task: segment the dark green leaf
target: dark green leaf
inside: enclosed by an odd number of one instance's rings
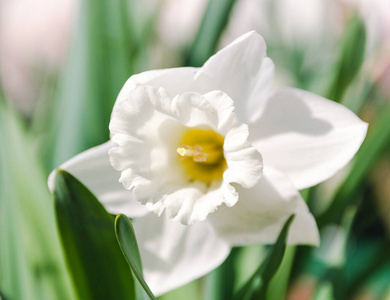
[[[198,32],[187,59],[187,64],[193,66],[201,66],[209,57],[215,53],[219,40],[219,38],[229,19],[229,15],[236,0],[210,0]]]
[[[59,170],[56,175],[54,196],[57,219],[60,235],[72,276],[80,299],[84,300],[111,299],[135,299],[134,280],[116,240],[114,228],[114,219],[104,208],[92,193],[74,177],[65,171]]]
[[[285,252],[286,246],[286,242],[289,228],[295,216],[296,215],[291,215],[285,223],[280,233],[276,242],[272,247],[266,259],[262,263],[257,270],[244,286],[238,291],[234,298],[236,300],[247,300],[264,299],[266,294],[268,285],[274,275],[277,271],[282,261]]]
[[[115,229],[118,242],[125,257],[131,269],[141,285],[147,294],[149,295],[150,299],[154,300],[156,299],[143,278],[141,257],[140,256],[135,234],[132,224],[130,219],[124,215],[119,214],[115,221]]]

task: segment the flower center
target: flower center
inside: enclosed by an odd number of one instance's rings
[[[181,140],[181,144],[177,149],[181,163],[192,180],[200,180],[209,184],[212,181],[222,179],[225,170],[227,165],[224,155],[223,145],[224,143],[224,137],[212,130],[190,129],[186,131]]]

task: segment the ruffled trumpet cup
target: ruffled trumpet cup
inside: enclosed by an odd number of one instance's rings
[[[315,221],[298,191],[324,181],[348,163],[359,148],[366,134],[367,125],[342,105],[305,91],[289,88],[270,88],[273,78],[274,64],[266,55],[265,41],[255,32],[248,32],[210,58],[201,68],[181,68],[149,71],[133,76],[126,82],[115,104],[110,123],[111,141],[86,151],[66,162],[60,167],[72,173],[88,186],[111,213],[123,213],[133,218],[144,267],[145,278],[153,291],[158,295],[186,283],[207,273],[223,262],[232,246],[274,242],[284,222],[292,212],[296,214],[287,239],[290,244],[318,244],[319,238]],[[49,179],[49,185],[53,188],[54,171]]]
[[[260,153],[248,142],[248,126],[240,124],[234,112],[233,101],[221,91],[214,91],[203,95],[193,92],[189,92],[173,97],[162,87],[143,86],[132,89],[123,101],[118,101],[113,110],[110,126],[111,140],[118,145],[109,151],[110,160],[113,167],[121,173],[120,181],[126,189],[133,191],[133,196],[150,210],[160,215],[165,211],[168,218],[179,221],[185,225],[205,220],[209,213],[213,212],[223,203],[230,207],[236,204],[239,196],[232,184],[236,183],[246,188],[254,187],[262,175],[262,162]]]

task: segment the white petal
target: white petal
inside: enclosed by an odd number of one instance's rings
[[[223,237],[233,245],[243,245],[261,243],[269,244],[274,243],[284,223],[289,216],[294,213],[296,215],[289,232],[288,241],[289,244],[307,244],[318,245],[319,241],[318,230],[314,219],[300,195],[288,178],[280,172],[266,166],[262,177],[257,185],[250,189],[246,189],[239,187],[235,188],[239,194],[239,199],[236,205],[230,208],[222,206],[214,214],[210,216],[210,220],[215,227],[219,235]]]
[[[198,69],[199,68],[185,67],[183,68],[176,68],[156,70],[147,71],[142,73],[131,76],[127,81],[123,87],[118,97],[116,102],[120,102],[127,99],[129,93],[137,87],[142,86],[151,86],[162,87],[167,91],[173,96],[184,93],[191,90],[193,83],[193,79]]]
[[[182,174],[176,163],[178,156],[176,149],[180,145],[179,141],[183,134],[184,126],[172,117],[171,104],[173,99],[164,89],[150,86],[136,88],[128,94],[127,99],[120,102],[114,107],[110,124],[112,140],[119,145],[111,149],[109,153],[112,166],[121,172],[120,180],[126,189],[132,189],[136,198],[143,203],[155,203],[168,192],[165,188],[175,190],[179,184],[183,184]]]
[[[261,154],[248,142],[248,136],[249,134],[247,125],[243,124],[240,124],[234,112],[233,100],[226,94],[221,91],[213,91],[203,95],[216,110],[218,115],[218,119],[217,130],[221,135],[225,136],[224,149],[224,154],[229,168],[224,172],[224,183],[237,183],[246,188],[251,187],[256,184],[261,176],[263,167]]]
[[[200,221],[204,221],[209,214],[212,213],[223,203],[230,207],[236,203],[238,199],[238,195],[229,182],[224,179],[222,182],[218,181],[214,182],[207,188],[203,183],[197,182],[192,183],[185,186],[180,186],[175,189],[171,189],[165,188],[166,193],[165,197],[155,204],[155,205],[146,206],[160,215],[164,207],[167,215],[170,219],[181,222],[179,223],[190,225]]]
[[[249,134],[247,126],[243,124],[229,131],[225,138],[224,151],[225,149],[225,157],[228,167],[224,174],[224,180],[231,183],[239,183],[242,187],[247,188],[253,187],[259,180],[262,174],[263,164],[261,155],[247,140]]]
[[[234,100],[238,117],[241,122],[246,122],[257,114],[257,106],[266,95],[268,89],[273,79],[274,65],[270,58],[266,58],[266,45],[262,37],[253,31],[238,38],[209,59],[199,71],[196,75],[194,90],[203,94],[215,90],[221,90],[228,94],[230,98]]]
[[[214,129],[216,132],[218,128],[218,113],[214,107],[210,103],[207,98],[200,94],[193,92],[189,92],[181,95],[172,100],[172,109],[175,113],[177,119],[184,125],[190,127],[208,127]]]
[[[230,129],[237,126],[239,123],[237,119],[236,114],[232,112],[235,110],[233,101],[228,95],[221,91],[212,91],[202,96],[207,99],[210,104],[215,110],[217,113],[217,117],[218,121],[217,130],[221,135],[225,136]]]
[[[89,188],[110,213],[117,214],[122,213],[132,217],[137,217],[145,215],[148,211],[137,201],[133,197],[131,192],[126,190],[119,182],[120,173],[112,168],[110,163],[108,153],[109,149],[113,148],[115,143],[109,142],[90,149],[79,154],[62,164],[59,168],[67,171],[78,179]],[[54,191],[54,184],[56,169],[49,175],[48,183],[50,190]]]
[[[142,259],[145,279],[153,292],[157,296],[183,285],[208,273],[220,265],[226,258],[230,251],[230,246],[216,235],[210,223],[206,222],[201,222],[190,226],[186,226],[174,221],[167,220],[165,217],[158,217],[152,213],[142,218],[136,219],[133,222]]]
[[[262,106],[262,112],[258,120],[250,126],[250,137],[254,145],[263,154],[264,165],[269,165],[282,171],[290,177],[297,189],[303,189],[320,183],[333,175],[350,161],[359,148],[365,137],[367,129],[367,124],[363,122],[353,113],[342,105],[305,91],[289,88],[274,89],[272,94]]]

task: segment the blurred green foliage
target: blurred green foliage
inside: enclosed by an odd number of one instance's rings
[[[74,299],[74,296],[68,272],[66,268],[55,224],[54,212],[50,193],[47,188],[46,177],[41,164],[35,151],[32,138],[27,133],[17,113],[6,104],[3,99],[0,99],[0,248],[0,290],[6,299],[40,299],[44,300],[59,299]]]

